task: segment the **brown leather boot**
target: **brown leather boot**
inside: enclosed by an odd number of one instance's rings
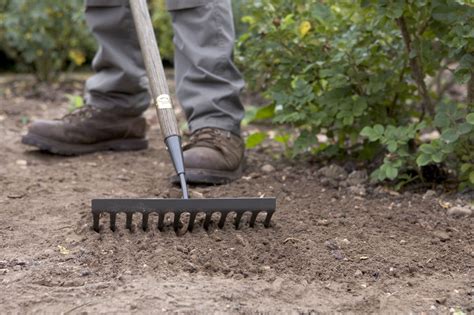
[[[118,151],[127,150],[139,150],[148,148],[148,142],[145,138],[146,130],[146,119],[140,116],[136,117],[121,116],[89,106],[85,106],[57,120],[39,120],[34,122],[29,126],[28,133],[22,137],[22,143],[37,147],[41,150],[61,155],[77,155],[107,150],[114,150]]]
[[[242,138],[225,130],[214,128],[205,128],[195,131],[191,136],[189,142],[183,146],[184,154],[184,159],[187,182],[193,184],[224,184],[240,178],[242,174],[244,157],[244,144]],[[172,183],[178,183],[177,178],[172,178]]]

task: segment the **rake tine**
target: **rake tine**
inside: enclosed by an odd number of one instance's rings
[[[210,212],[206,213],[206,215],[205,220],[203,226],[205,230],[208,230],[212,215],[212,212]]]
[[[132,232],[137,229],[149,230],[152,223],[157,225],[158,231],[163,231],[167,229],[167,225],[172,225],[176,233],[183,232],[191,232],[196,229],[196,225],[202,225],[205,230],[209,230],[210,226],[216,223],[216,228],[223,229],[225,226],[227,218],[232,212],[231,220],[236,229],[240,229],[243,225],[248,223],[250,227],[254,227],[259,217],[259,213],[265,213],[263,225],[267,228],[271,226],[271,220],[276,208],[276,198],[217,198],[209,200],[203,199],[192,199],[194,200],[183,199],[123,198],[116,199],[93,199],[91,204],[93,221],[92,228],[99,233],[102,228],[100,221],[101,216],[106,216],[110,217],[110,222],[106,224],[114,231],[118,230],[117,224],[119,224],[117,217],[120,213],[124,213],[126,217],[125,227]],[[168,213],[174,213],[173,218],[169,224],[166,217]],[[136,213],[140,214],[136,220],[142,221],[135,224],[131,224]],[[213,220],[213,213],[219,213],[219,219]],[[155,212],[158,216],[157,224],[152,217]],[[250,212],[249,219],[242,220],[247,212]],[[201,213],[205,214],[204,220],[201,220]],[[187,227],[183,226],[182,220],[186,221]],[[186,213],[186,218],[181,217]]]
[[[179,229],[179,225],[180,219],[182,213],[180,212],[176,213],[175,212],[173,227],[176,233]]]
[[[142,227],[143,231],[146,231],[148,227],[149,214],[148,212],[144,212],[142,218]]]
[[[99,232],[99,222],[100,214],[98,213],[94,213],[93,216],[93,227],[94,231]]]
[[[250,219],[249,226],[253,228],[255,224],[256,220],[257,217],[259,212],[253,212],[251,217]]]
[[[235,227],[238,231],[240,223],[242,217],[244,213],[245,212],[238,212],[235,218]]]
[[[116,213],[110,213],[110,229],[113,231],[117,230],[116,229]]]
[[[163,231],[164,223],[165,214],[166,213],[163,212],[159,213],[158,228],[159,231]]]
[[[270,224],[271,218],[273,214],[273,210],[272,212],[267,212],[267,214],[266,218],[264,222],[264,227],[267,228],[271,225]]]
[[[192,232],[194,226],[195,220],[197,213],[198,212],[195,212],[191,214],[189,220],[188,227],[188,231],[191,232]]]
[[[130,230],[131,230],[133,215],[133,213],[127,213],[126,216],[126,228]]]
[[[228,214],[227,212],[222,212],[220,220],[218,224],[218,226],[221,230],[224,227],[225,221]]]

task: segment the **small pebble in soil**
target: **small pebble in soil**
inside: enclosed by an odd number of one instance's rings
[[[360,270],[356,270],[354,274],[355,277],[361,277],[363,274],[364,273]]]
[[[342,239],[338,237],[335,238],[336,245],[337,243],[338,248],[346,248],[352,243],[346,238],[344,238]]]
[[[436,237],[440,239],[440,241],[445,242],[449,240],[450,239],[450,235],[447,233],[443,231],[436,231],[432,234]]]
[[[246,240],[241,236],[243,235],[237,234],[236,236],[237,242],[243,246],[247,246],[248,244]]]
[[[335,250],[339,249],[339,246],[335,240],[329,240],[324,243],[324,245],[330,250]]]
[[[7,273],[9,271],[6,269],[0,269],[0,275],[3,275]]]
[[[182,253],[187,254],[189,252],[188,249],[183,246],[179,245],[177,246],[176,247],[177,251],[181,252]]]
[[[331,252],[334,257],[338,260],[343,260],[345,257],[342,251],[340,250],[332,250]]]
[[[14,259],[13,262],[15,265],[23,266],[26,265],[26,261],[19,259]]]
[[[473,211],[469,208],[466,206],[462,207],[460,206],[457,206],[450,208],[447,210],[447,214],[449,217],[456,218],[462,218],[469,217],[472,215]]]
[[[279,291],[280,291],[284,282],[284,279],[279,277],[275,279],[272,284],[272,288],[273,290],[278,292]]]
[[[28,164],[26,160],[23,160],[19,159],[21,160],[16,160],[16,164],[20,166],[26,166]]]
[[[408,242],[407,241],[402,239],[401,241],[400,239],[400,245],[404,245]]]
[[[316,221],[317,225],[322,226],[327,226],[331,223],[327,220],[325,219],[321,219]]]
[[[366,188],[364,186],[360,185],[355,185],[357,186],[350,186],[349,189],[350,192],[355,195],[361,196],[365,196],[367,195]]]
[[[81,277],[85,277],[91,275],[91,272],[88,270],[85,270],[81,271],[80,275]]]
[[[354,171],[349,174],[347,178],[346,183],[349,186],[356,186],[361,185],[367,182],[368,180],[368,175],[366,170],[363,170],[359,171]]]
[[[342,167],[333,164],[333,165],[328,166],[324,167],[319,170],[318,169],[317,175],[322,175],[327,178],[337,180],[342,180],[346,179],[348,175],[346,171]]]
[[[272,165],[268,164],[264,164],[266,165],[262,166],[261,170],[263,171],[261,172],[267,173],[271,173],[275,171],[275,169]]]
[[[204,198],[204,194],[196,190],[192,190],[191,193],[192,198],[197,199],[202,199]]]
[[[430,200],[436,197],[436,192],[433,190],[427,190],[423,196],[422,197],[423,200]]]

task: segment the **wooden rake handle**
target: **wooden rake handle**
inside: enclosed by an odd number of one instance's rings
[[[153,100],[156,107],[161,129],[164,139],[174,135],[179,136],[179,130],[171,99],[161,58],[146,0],[130,0],[130,5],[145,65]]]

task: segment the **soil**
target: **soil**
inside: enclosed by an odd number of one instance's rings
[[[12,84],[0,86],[0,136],[2,147],[0,154],[0,313],[156,313],[167,312],[190,313],[315,313],[338,312],[365,313],[398,313],[421,312],[429,313],[474,312],[474,227],[473,218],[453,219],[446,215],[446,203],[456,204],[455,198],[435,193],[424,199],[423,194],[409,193],[398,194],[388,189],[367,187],[364,191],[324,184],[318,171],[323,166],[301,163],[297,166],[278,158],[269,148],[249,151],[247,167],[243,178],[229,185],[214,187],[191,187],[194,197],[277,196],[277,211],[268,230],[259,222],[254,229],[245,225],[239,230],[233,229],[230,219],[222,230],[213,224],[208,232],[198,225],[192,233],[177,237],[170,227],[160,233],[155,227],[145,232],[134,226],[132,233],[125,229],[121,217],[115,233],[106,228],[107,218],[100,219],[104,227],[99,234],[91,229],[90,199],[99,197],[179,197],[179,190],[168,183],[172,172],[168,156],[164,149],[153,110],[148,110],[150,149],[138,152],[107,152],[67,158],[41,153],[19,143],[21,134],[26,132],[26,122],[34,119],[59,117],[69,109],[65,93],[78,93],[82,88],[82,81],[69,86],[38,88],[32,93],[19,93]]]

